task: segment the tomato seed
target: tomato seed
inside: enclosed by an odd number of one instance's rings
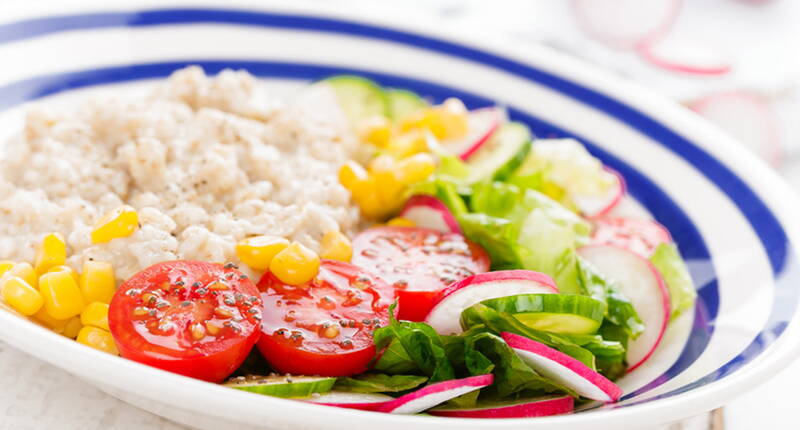
[[[218,306],[214,309],[214,313],[219,316],[223,318],[230,318],[233,316],[233,312],[230,309]]]
[[[191,334],[194,340],[200,340],[206,336],[206,331],[204,327],[199,323],[193,323],[190,328]]]
[[[218,280],[207,286],[208,290],[228,290],[229,286],[221,280]]]
[[[217,335],[221,329],[222,328],[210,322],[205,322],[205,327],[208,333],[212,335]]]
[[[148,314],[149,312],[150,311],[146,308],[142,307],[137,307],[132,311],[133,315],[138,316],[143,316]]]

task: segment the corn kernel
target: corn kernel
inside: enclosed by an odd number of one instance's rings
[[[5,261],[0,261],[0,277],[10,270],[15,264],[13,261],[3,260]]]
[[[27,283],[35,288],[38,288],[38,276],[36,272],[31,264],[26,262],[21,262],[13,265],[2,277],[7,278],[13,276],[21,278],[27,282]]]
[[[396,165],[396,176],[401,183],[408,185],[423,181],[431,175],[436,168],[436,161],[430,154],[424,153],[420,153],[400,160]]]
[[[64,264],[66,260],[66,243],[62,235],[57,233],[50,233],[44,237],[36,255],[34,266],[35,270],[40,274],[47,272],[50,268]]]
[[[77,284],[70,274],[63,272],[57,272],[45,273],[39,279],[39,287],[44,299],[44,307],[47,313],[52,317],[56,319],[66,319],[80,314],[84,307],[84,301],[80,290]]]
[[[80,321],[83,326],[92,326],[104,329],[109,331],[108,318],[109,304],[98,302],[93,302],[88,304],[80,314]]]
[[[14,309],[20,313],[27,316],[33,315],[41,309],[43,305],[43,300],[42,296],[38,290],[23,279],[16,276],[12,276],[5,279],[1,285],[3,299]]]
[[[373,159],[369,166],[370,172],[375,181],[375,187],[381,204],[385,207],[385,211],[390,212],[398,205],[404,186],[397,177],[396,164],[393,158],[389,156],[382,155]]]
[[[459,99],[449,98],[441,105],[419,111],[404,119],[401,123],[401,130],[406,131],[417,129],[427,129],[438,139],[453,139],[463,137],[468,132],[468,113],[462,102]]]
[[[420,152],[424,152],[429,149],[428,140],[428,136],[431,132],[423,132],[419,130],[414,130],[412,131],[403,133],[392,141],[387,148],[388,152],[399,158],[403,158]]]
[[[262,235],[264,236],[257,236],[244,239],[238,242],[236,246],[236,252],[239,259],[241,261],[251,268],[257,270],[264,270],[268,269],[271,261],[276,254],[290,245],[287,239],[275,236]]]
[[[395,217],[388,221],[387,224],[388,226],[401,227],[416,227],[416,224],[412,221],[406,218],[400,217]]]
[[[71,267],[66,265],[61,265],[50,268],[46,273],[63,272],[69,274],[78,284],[79,280],[79,276],[77,272]]]
[[[81,318],[76,316],[69,319],[61,332],[62,335],[66,337],[71,339],[75,339],[78,335],[83,326],[81,322]]]
[[[126,237],[132,234],[138,227],[138,214],[135,209],[129,206],[125,205],[105,214],[97,221],[91,234],[92,243],[104,243],[116,238]]]
[[[89,260],[84,263],[79,279],[79,287],[84,298],[88,302],[93,302],[110,303],[116,289],[115,274],[111,263],[107,262],[95,261]]]
[[[357,125],[357,133],[361,140],[379,147],[385,147],[388,143],[392,134],[392,124],[386,117],[378,115],[378,116],[369,117]]]
[[[270,271],[280,280],[290,285],[298,285],[309,281],[317,275],[320,264],[319,256],[314,252],[301,244],[293,241],[288,247],[278,253],[272,260],[269,267]]]
[[[117,356],[119,353],[115,343],[113,337],[109,331],[97,327],[85,326],[79,332],[76,340],[80,343],[101,351],[109,353]]]
[[[321,248],[320,257],[326,259],[337,260],[347,262],[351,261],[352,253],[352,245],[348,237],[337,230],[331,230],[324,234],[321,240]]]
[[[364,216],[371,218],[381,218],[388,214],[389,210],[380,200],[376,190],[375,192],[361,196],[354,196],[355,201],[359,206]]]
[[[70,319],[57,319],[50,316],[46,311],[43,306],[37,313],[33,315],[33,318],[48,328],[58,333],[62,333],[67,324],[69,323]]]
[[[338,175],[339,182],[350,191],[360,182],[362,182],[368,178],[368,174],[360,164],[352,160],[349,160],[342,165],[339,170]]]

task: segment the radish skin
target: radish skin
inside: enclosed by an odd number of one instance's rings
[[[616,0],[612,2],[593,0],[573,0],[571,4],[578,25],[583,32],[600,42],[617,49],[634,49],[647,44],[664,36],[671,29],[677,18],[682,5],[681,0],[652,0],[644,2],[640,0]]]
[[[474,275],[452,284],[439,292],[434,301],[434,305],[424,321],[430,325],[440,334],[446,335],[462,333],[459,318],[463,310],[484,300],[520,294],[555,294],[559,292],[555,282],[547,274],[525,270],[508,270],[482,273]]]
[[[400,216],[412,221],[417,226],[434,230],[445,233],[463,233],[456,219],[445,204],[435,197],[428,195],[419,194],[409,198],[401,212]]]
[[[517,354],[524,361],[540,374],[574,390],[583,397],[604,402],[615,402],[623,395],[622,390],[614,383],[576,359],[544,344],[513,333],[504,332],[500,335]]]
[[[466,137],[457,140],[443,141],[442,146],[458,156],[460,159],[465,161],[478,151],[491,137],[503,122],[507,121],[507,115],[504,109],[497,107],[488,107],[471,111],[468,116],[468,133]]]
[[[306,402],[329,406],[353,409],[373,411],[382,405],[394,399],[392,397],[384,394],[364,393],[336,392],[329,392],[312,399],[302,400]]]
[[[458,418],[530,418],[564,414],[572,412],[574,408],[574,399],[570,396],[561,396],[559,397],[548,397],[529,400],[518,401],[504,405],[493,407],[480,407],[463,409],[449,408],[438,408],[427,411],[430,415]]]
[[[618,172],[608,167],[603,168],[610,173],[616,178],[616,182],[609,192],[602,196],[573,196],[573,200],[576,205],[586,217],[595,218],[604,216],[611,212],[622,200],[626,192],[627,187],[623,176]]]
[[[488,374],[460,379],[445,381],[428,385],[411,393],[404,395],[386,403],[377,408],[376,411],[381,412],[399,414],[413,414],[422,412],[461,395],[483,388],[492,384],[494,378],[492,374]]]

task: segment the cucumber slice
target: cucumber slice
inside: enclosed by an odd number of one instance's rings
[[[522,323],[534,329],[556,333],[577,334],[590,334],[595,333],[603,321],[605,306],[602,302],[587,296],[560,294],[523,294],[486,300],[480,303],[501,312],[510,313]]]
[[[322,80],[333,89],[342,108],[351,123],[356,124],[362,120],[377,115],[384,116],[388,116],[389,110],[386,94],[382,87],[368,79],[357,76],[347,75],[340,75]]]
[[[222,384],[227,387],[251,392],[259,394],[285,398],[302,398],[309,397],[315,393],[323,394],[330,391],[336,381],[336,377],[318,377],[283,375],[273,375],[267,376],[248,375],[233,378]]]
[[[386,91],[386,96],[388,104],[389,113],[389,117],[395,121],[398,121],[410,115],[411,114],[428,106],[428,102],[415,93],[407,90],[397,89],[391,89]]]
[[[509,177],[523,162],[532,148],[532,134],[526,125],[516,122],[510,122],[501,126],[491,139],[476,153],[471,156],[468,163],[472,171],[468,180],[471,184],[484,180],[503,180]]]

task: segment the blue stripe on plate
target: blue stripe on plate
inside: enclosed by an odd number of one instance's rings
[[[752,225],[763,245],[777,279],[778,290],[792,292],[784,306],[774,305],[770,321],[764,332],[780,333],[782,324],[791,318],[797,306],[797,292],[785,281],[787,272],[784,268],[790,244],[783,229],[775,217],[750,188],[732,172],[706,152],[646,115],[605,95],[530,66],[486,52],[452,43],[406,32],[340,20],[297,15],[209,9],[164,9],[129,13],[104,13],[43,18],[0,26],[0,43],[20,40],[61,31],[119,26],[143,26],[167,24],[187,24],[206,22],[313,30],[347,34],[394,41],[486,64],[549,87],[615,117],[668,148],[690,163],[729,196]],[[719,300],[708,296],[709,318],[714,319]],[[37,93],[30,88],[9,88],[17,91],[17,95]],[[688,252],[682,243],[682,251]],[[668,219],[665,223],[670,228]]]

